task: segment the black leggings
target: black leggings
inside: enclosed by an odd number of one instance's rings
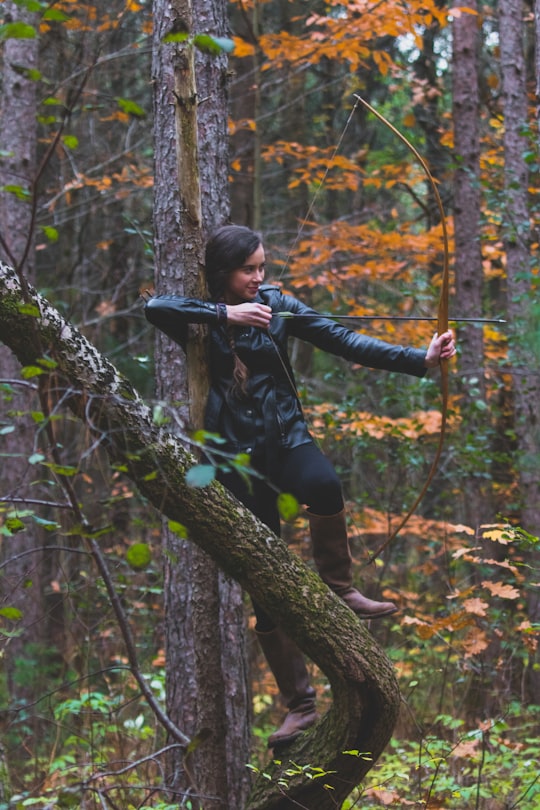
[[[341,483],[333,466],[312,441],[290,450],[280,450],[279,454],[278,473],[272,476],[271,485],[265,480],[250,478],[251,489],[240,475],[234,472],[219,475],[220,480],[238,499],[276,534],[280,536],[280,518],[276,502],[278,492],[291,493],[301,505],[305,505],[309,510],[318,515],[332,515],[341,511],[344,505]],[[257,623],[257,630],[265,632],[275,628],[275,623],[252,599]],[[253,468],[265,475],[264,462],[259,462],[255,457],[252,461]]]

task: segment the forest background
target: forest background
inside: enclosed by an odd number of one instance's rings
[[[420,382],[349,366],[301,344],[290,347],[310,428],[336,464],[343,481],[359,578],[368,592],[397,600],[403,611],[371,632],[396,668],[403,709],[386,751],[343,807],[540,808],[538,598],[540,315],[538,299],[538,148],[540,11],[517,0],[453,7],[440,3],[313,3],[293,2],[166,4],[116,0],[103,4],[22,0],[1,3],[2,107],[0,122],[0,247],[3,260],[29,281],[119,369],[152,406],[153,418],[194,447],[181,416],[186,402],[174,402],[153,361],[182,376],[185,361],[179,349],[158,342],[144,320],[139,290],[159,286],[162,253],[189,242],[185,229],[172,234],[155,196],[156,180],[166,169],[157,157],[174,151],[174,137],[159,118],[156,98],[161,53],[195,54],[200,106],[221,113],[221,130],[209,128],[216,156],[226,143],[226,190],[202,231],[227,218],[263,231],[271,280],[324,312],[367,319],[351,325],[392,342],[426,346],[435,326],[420,319],[436,315],[447,234],[452,258],[450,316],[459,341],[459,358],[451,365],[445,441],[432,482],[417,512],[373,563],[368,562],[415,500],[435,458],[442,419],[438,374]],[[247,682],[238,727],[250,720],[253,738],[222,762],[237,800],[202,798],[201,773],[220,770],[206,759],[206,731],[191,710],[199,701],[177,684],[194,665],[183,631],[194,560],[182,557],[186,578],[173,600],[171,534],[183,532],[152,510],[121,464],[111,464],[99,442],[64,409],[71,391],[54,384],[54,369],[20,364],[4,346],[1,355],[0,622],[0,807],[249,807],[250,774],[267,768],[266,738],[280,715],[275,689],[252,634],[249,604],[232,588],[228,595],[249,632],[232,640],[226,681]],[[178,773],[158,707],[176,711],[192,741],[195,781],[184,756]],[[431,168],[446,214],[444,221],[422,167],[400,138],[358,102],[360,95],[406,136]],[[309,566],[306,523],[299,515],[284,523],[284,536]],[[216,64],[227,78],[221,107],[199,90]],[[137,665],[111,601],[112,590],[135,637]],[[111,580],[96,575],[92,545],[97,539]],[[331,701],[324,674],[313,664],[322,704]],[[194,17],[211,39],[187,40]],[[211,21],[224,12],[230,23],[220,31]],[[208,483],[194,467],[192,486]],[[314,760],[304,770],[325,777]]]

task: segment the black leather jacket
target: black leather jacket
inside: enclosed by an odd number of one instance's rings
[[[292,336],[308,341],[323,350],[367,367],[401,372],[420,377],[427,373],[424,364],[426,351],[394,345],[357,333],[316,312],[294,297],[283,294],[278,287],[267,285],[260,288],[256,301],[270,306],[273,312],[305,316],[300,318],[273,316],[268,330],[245,326],[232,327],[236,352],[249,370],[248,392],[245,397],[230,394],[233,369],[233,357],[227,326],[218,320],[216,303],[172,295],[157,296],[149,300],[145,307],[145,315],[150,322],[184,347],[189,323],[203,323],[209,326],[209,355],[211,386],[206,408],[205,427],[228,440],[227,450],[261,456],[275,457],[279,448],[292,448],[311,441],[297,394],[287,349],[288,338]]]

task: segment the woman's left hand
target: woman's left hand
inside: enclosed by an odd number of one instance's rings
[[[432,368],[438,366],[440,361],[449,359],[456,354],[456,349],[454,335],[450,329],[439,336],[438,333],[435,333],[428,348],[425,359],[425,367]]]

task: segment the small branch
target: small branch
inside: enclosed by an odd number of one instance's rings
[[[21,559],[26,556],[42,552],[45,549],[41,548],[32,548],[13,556],[13,555],[0,564],[0,570],[10,565],[14,562]],[[55,545],[51,546],[47,545],[45,550],[50,551],[54,550],[66,552],[71,552],[85,555],[89,555],[89,552],[82,549],[59,546]]]
[[[0,379],[0,384],[4,385],[17,386],[25,388],[29,388],[33,390],[37,390],[37,385],[28,381],[22,380],[13,379],[9,379],[3,378],[5,379]],[[2,242],[1,235],[0,236],[0,242]]]
[[[131,762],[124,767],[114,771],[108,771],[96,773],[91,775],[86,782],[86,784],[90,783],[91,781],[104,779],[112,776],[116,777],[124,774],[132,770],[149,761],[153,761],[158,758],[158,757],[178,748],[182,749],[185,747],[176,743],[164,747],[155,752],[135,761]]]
[[[49,508],[62,509],[72,509],[72,505],[69,503],[52,502],[44,500],[36,499],[13,497],[4,497],[0,496],[0,503],[7,503],[31,505],[37,505]]]

